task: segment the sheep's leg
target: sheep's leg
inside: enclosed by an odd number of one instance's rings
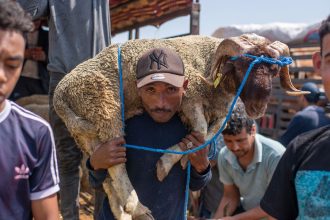
[[[154,219],[152,218],[150,210],[141,204],[138,199],[136,192],[133,188],[129,179],[126,171],[125,164],[120,164],[115,166],[108,169],[108,172],[112,180],[111,185],[113,188],[114,194],[118,195],[114,202],[116,202],[116,199],[123,205],[119,208],[133,216],[133,220],[136,216],[136,218],[148,220]],[[118,208],[117,206],[113,208]],[[112,208],[111,206],[112,210],[115,210]]]
[[[193,130],[201,132],[205,137],[206,135],[208,126],[204,115],[204,110],[202,104],[195,104],[193,107],[189,106],[189,109],[186,110],[183,104],[183,108],[182,108],[184,113],[188,118],[191,123]],[[173,166],[176,163],[182,158],[182,155],[174,154],[164,154],[157,163],[157,177],[159,181],[163,181],[165,177],[166,177]],[[178,151],[178,152],[182,152],[181,147],[180,149],[179,145],[175,145],[171,147],[170,146],[169,150]]]
[[[106,178],[103,183],[103,187],[108,197],[110,206],[113,213],[113,214],[117,220],[132,220],[132,216],[126,212],[125,212],[119,197],[115,190],[112,186],[112,180],[111,182],[110,178]]]

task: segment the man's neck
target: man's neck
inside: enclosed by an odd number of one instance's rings
[[[0,113],[2,113],[4,111],[6,103],[6,100],[4,100],[0,105]]]

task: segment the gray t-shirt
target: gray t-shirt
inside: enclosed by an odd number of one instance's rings
[[[245,171],[240,166],[235,155],[225,147],[221,149],[218,160],[218,166],[220,174],[220,179],[223,184],[228,185],[236,185],[242,198],[242,205],[245,210],[248,210],[258,206],[262,197],[263,196],[270,181],[277,165],[285,149],[279,142],[273,140],[257,134],[255,140],[254,158]]]
[[[28,12],[35,18],[48,15],[49,19],[49,52],[48,57],[49,59],[48,70],[52,72],[57,72],[65,74],[69,72],[80,63],[94,56],[110,44],[110,17],[109,0],[17,0],[22,6]]]

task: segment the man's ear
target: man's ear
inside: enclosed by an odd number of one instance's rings
[[[183,84],[183,88],[186,92],[188,85],[188,80],[186,78]]]
[[[141,96],[141,92],[140,88],[137,88],[139,98]],[[136,87],[137,85],[137,80],[136,82]]]
[[[251,131],[251,135],[254,136],[255,136],[257,132],[257,128],[255,122],[252,126]]]
[[[320,75],[321,61],[321,56],[320,52],[315,52],[312,57],[314,70],[318,75]]]

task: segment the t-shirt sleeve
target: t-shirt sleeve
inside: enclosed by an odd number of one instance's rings
[[[224,154],[224,150],[223,148],[220,152],[218,159],[218,163],[217,164],[219,172],[220,177],[220,181],[224,184],[226,185],[230,185],[234,184],[233,180],[229,174],[228,171],[228,169],[226,169],[227,165],[228,162],[225,159]]]
[[[107,170],[105,169],[94,170],[91,165],[90,162],[90,158],[88,158],[86,162],[86,166],[89,172],[89,182],[92,187],[96,189],[98,189],[102,188],[102,185],[107,176]]]
[[[271,156],[267,158],[267,184],[269,184],[271,180],[277,166],[282,156],[282,154],[274,153],[270,155]]]
[[[30,199],[33,200],[41,199],[53,194],[59,191],[59,177],[58,172],[56,155],[55,146],[53,135],[50,126],[41,126],[38,132],[38,137],[36,141],[37,146],[36,150],[37,160],[35,166],[31,171],[31,175],[29,179],[30,189]]]
[[[290,219],[295,219],[297,215],[298,211],[297,204],[296,193],[294,185],[294,169],[295,159],[293,147],[290,144],[280,160],[276,168],[273,176],[264,196],[261,201],[260,205],[263,210],[273,217],[283,220]]]
[[[201,174],[199,174],[191,165],[191,173],[190,177],[191,179],[189,187],[192,191],[196,191],[201,189],[207,184],[208,184],[212,177],[211,169],[210,164],[205,171]]]

